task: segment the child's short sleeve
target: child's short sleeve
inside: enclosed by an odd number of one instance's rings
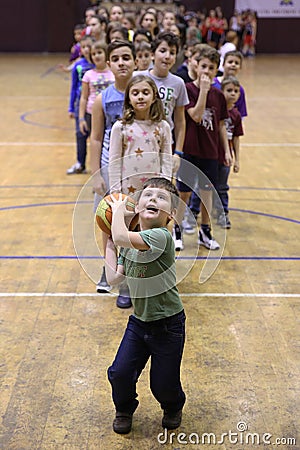
[[[149,247],[152,254],[157,258],[167,250],[168,246],[168,238],[170,234],[167,229],[163,228],[154,228],[149,230],[139,231],[140,235],[144,241]]]

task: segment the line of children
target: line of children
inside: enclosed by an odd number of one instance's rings
[[[238,174],[240,166],[239,160],[240,148],[240,138],[243,134],[242,119],[238,110],[235,106],[240,95],[240,84],[236,77],[231,76],[222,79],[221,88],[226,100],[229,118],[225,119],[225,124],[229,145],[233,159],[233,171]],[[230,167],[224,161],[224,156],[221,149],[219,156],[218,175],[218,182],[217,187],[218,199],[216,200],[215,207],[218,219],[217,223],[224,228],[228,229],[231,227],[231,223],[229,219],[229,199],[228,192],[229,190],[228,179],[230,171]]]
[[[218,180],[215,188],[219,197],[224,203],[220,204],[217,197],[214,198],[214,213],[217,219],[217,224],[223,228],[230,229],[231,227],[231,222],[229,218],[228,203],[228,193],[229,189],[228,180],[228,167],[222,161],[222,149],[220,149],[221,155],[218,168]],[[213,78],[212,86],[221,89],[222,80],[230,76],[237,77],[242,67],[243,55],[238,51],[234,50],[226,53],[224,57],[223,74],[222,76],[218,76]],[[243,119],[247,116],[247,109],[245,91],[242,85],[240,85],[240,94],[235,105]],[[191,210],[196,217],[200,209],[200,199],[192,192],[190,203]],[[194,224],[184,223],[186,233],[194,232]]]
[[[229,76],[233,76],[237,77],[242,67],[243,56],[240,51],[234,50],[235,51],[230,51],[226,53],[224,57],[223,70],[223,75],[221,76],[214,77],[213,82],[213,86],[221,89],[221,85],[223,78]],[[240,95],[237,101],[236,106],[240,113],[243,119],[247,116],[247,108],[246,104],[245,91],[242,85],[240,85]]]
[[[218,174],[219,140],[224,148],[224,158],[227,165],[231,165],[231,159],[224,120],[228,117],[225,97],[221,91],[211,86],[212,81],[219,64],[220,56],[216,49],[209,48],[202,51],[198,57],[197,79],[186,85],[189,98],[189,103],[186,108],[186,133],[182,157],[183,163],[179,166],[177,186],[182,200],[187,204],[194,186],[199,185],[201,202],[200,206],[201,224],[199,232],[198,244],[202,245],[211,250],[217,250],[219,245],[212,235],[211,230],[210,214],[212,209],[212,187],[216,186]],[[182,222],[184,211],[180,205],[177,218],[177,223],[174,228],[175,249],[183,250],[183,243]],[[198,169],[204,173],[209,181],[198,176]],[[192,164],[187,165],[184,160]]]
[[[230,229],[231,227],[231,222],[229,217],[228,202],[228,194],[229,188],[228,181],[229,171],[227,166],[222,161],[222,156],[221,156],[218,169],[218,182],[216,187],[216,191],[221,201],[221,206],[216,197],[214,204],[216,217],[217,217],[217,224],[223,228]],[[212,85],[218,89],[222,89],[222,81],[229,76],[237,77],[242,67],[243,56],[239,51],[235,50],[226,53],[224,57],[223,70],[223,76],[215,77]],[[241,83],[239,86],[239,95],[234,106],[236,107],[243,120],[247,115],[247,109],[245,91]]]
[[[91,146],[91,169],[94,176],[94,188],[95,194],[94,209],[96,209],[101,199],[109,190],[109,179],[108,170],[111,129],[114,123],[122,117],[125,92],[128,83],[132,76],[135,66],[135,50],[133,45],[128,41],[114,41],[108,45],[107,54],[108,64],[115,77],[115,82],[97,96],[93,106],[92,113]],[[121,308],[127,308],[131,306],[131,302],[129,292],[127,286],[121,286],[117,300],[117,306]],[[105,268],[103,266],[103,271],[100,279],[97,285],[97,292],[102,293],[108,292],[111,288],[107,282]],[[107,236],[102,232],[104,253],[106,248]]]
[[[150,379],[152,392],[164,411],[162,426],[171,430],[180,426],[185,397],[180,380],[180,369],[185,337],[185,314],[176,286],[175,263],[175,250],[183,249],[181,220],[185,211],[178,211],[173,239],[166,226],[175,215],[179,196],[186,203],[196,182],[200,190],[201,204],[201,225],[197,243],[211,250],[219,249],[219,245],[212,236],[210,218],[212,203],[212,189],[218,182],[219,140],[224,148],[224,158],[221,165],[225,167],[227,179],[232,158],[230,146],[235,156],[234,171],[239,171],[239,138],[243,133],[240,117],[235,108],[240,86],[236,78],[224,76],[221,84],[223,93],[211,85],[219,64],[219,56],[216,50],[204,48],[197,54],[194,77],[187,85],[170,71],[175,62],[178,49],[177,40],[172,33],[161,33],[153,43],[153,67],[144,68],[141,53],[136,60],[137,69],[144,72],[131,79],[135,67],[134,48],[128,41],[114,41],[109,45],[107,58],[111,73],[108,83],[114,82],[96,97],[94,76],[107,72],[104,46],[94,44],[92,52],[95,68],[84,74],[78,123],[80,133],[87,137],[91,127],[91,166],[95,179],[95,209],[105,193],[115,191],[130,194],[142,190],[137,202],[140,231],[128,231],[125,224],[126,209],[124,200],[112,198],[112,239],[103,234],[103,246],[105,250],[105,266],[97,288],[97,292],[108,292],[111,286],[127,280],[130,294],[126,283],[121,285],[116,305],[122,308],[134,305],[134,313],[129,319],[125,333],[113,363],[108,370],[116,412],[113,428],[116,433],[128,433],[132,426],[132,416],[138,405],[136,383],[149,358],[151,357]],[[177,190],[170,181],[172,174],[171,129],[174,133],[175,171],[179,167],[180,155],[182,162],[178,174]],[[78,161],[67,173],[85,173],[82,148]],[[157,277],[163,288],[161,292],[152,291],[153,277]],[[209,183],[198,177],[197,168],[207,176]],[[143,44],[137,51],[149,51],[149,44]],[[143,185],[144,180],[154,175],[163,175],[165,178],[152,178]],[[195,171],[186,170],[185,160],[189,162]]]
[[[88,36],[84,36],[81,40],[81,52],[82,56],[75,64],[72,70],[72,75],[70,95],[69,106],[69,117],[75,119],[76,144],[77,162],[68,169],[66,173],[69,175],[77,173],[86,173],[85,162],[86,157],[87,135],[82,133],[80,130],[79,121],[79,107],[83,77],[86,72],[94,67],[94,65],[90,58],[90,54],[92,43],[92,39]]]

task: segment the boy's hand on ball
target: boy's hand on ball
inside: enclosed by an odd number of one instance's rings
[[[133,211],[128,211],[127,207],[126,207],[128,199],[127,195],[124,199],[121,192],[120,194],[116,194],[116,196],[112,195],[110,197],[112,201],[107,201],[107,202],[111,207],[113,215],[115,211],[119,210],[123,212],[124,217],[131,217],[136,213]]]

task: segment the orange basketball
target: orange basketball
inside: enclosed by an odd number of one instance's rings
[[[112,201],[111,196],[112,195],[117,199],[119,199],[119,193],[114,193],[109,195],[108,195],[101,200],[97,208],[96,213],[96,221],[100,229],[109,235],[111,235],[112,212],[111,207],[106,200],[110,202]],[[125,219],[127,222],[128,218],[130,220],[129,229],[132,230],[135,228],[138,223],[138,214],[133,216]],[[126,207],[128,211],[135,211],[135,201],[131,197],[127,197]],[[122,194],[122,200],[127,196],[124,194]]]

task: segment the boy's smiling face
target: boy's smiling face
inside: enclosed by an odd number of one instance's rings
[[[176,46],[169,46],[166,41],[162,41],[158,46],[154,54],[154,64],[156,72],[159,77],[164,77],[168,75],[169,71],[175,63],[177,51],[176,50]]]
[[[143,190],[140,197],[136,207],[136,212],[139,213],[140,224],[143,229],[158,227],[164,227],[168,222],[174,213],[175,212],[172,208],[171,203],[171,194],[168,190],[149,186]]]

